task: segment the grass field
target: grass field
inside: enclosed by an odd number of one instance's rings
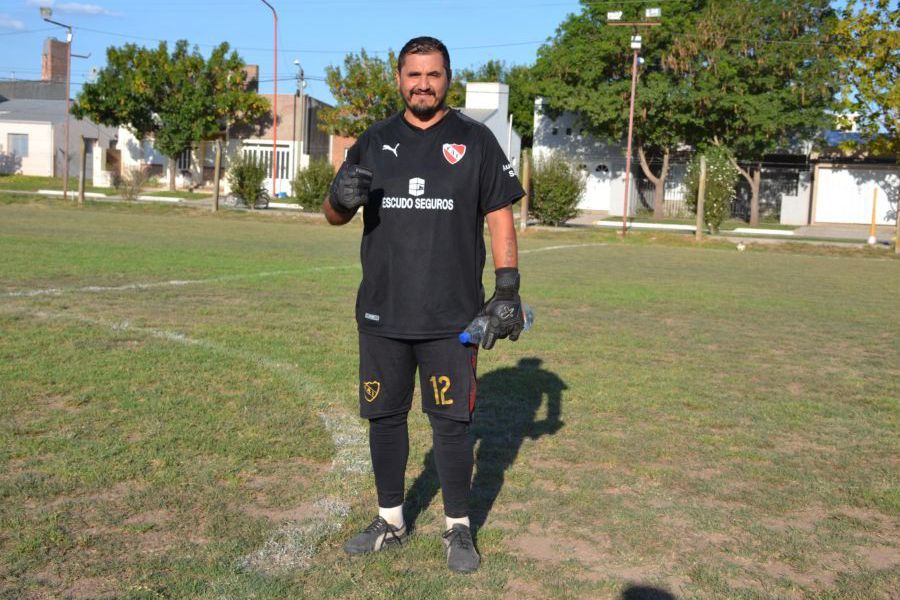
[[[407,515],[416,525],[409,544],[395,552],[350,560],[341,552],[342,541],[371,518],[376,501],[368,468],[365,429],[356,415],[356,337],[352,311],[358,280],[359,224],[334,229],[311,217],[209,212],[166,206],[93,204],[80,210],[52,201],[0,196],[0,598],[390,598],[831,599],[900,597],[900,490],[898,480],[900,369],[900,261],[887,252],[784,246],[737,251],[728,243],[693,244],[687,237],[632,233],[624,243],[611,231],[528,232],[520,241],[524,299],[536,308],[536,328],[481,355],[473,516],[484,564],[472,577],[448,573],[439,540],[443,511],[429,454],[430,432],[418,409],[412,413]]]

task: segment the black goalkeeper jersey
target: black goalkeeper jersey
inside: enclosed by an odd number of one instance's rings
[[[459,334],[480,309],[485,297],[481,281],[486,255],[483,233],[484,215],[515,202],[525,194],[514,171],[489,128],[451,109],[440,122],[424,131],[409,124],[399,113],[370,127],[348,152],[347,163],[364,165],[375,173],[364,214],[364,229],[361,250],[363,276],[356,302],[356,317],[360,331],[380,336],[410,339],[440,338]]]

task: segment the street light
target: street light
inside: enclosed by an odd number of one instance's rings
[[[67,44],[67,51],[66,58],[67,62],[66,73],[65,112],[65,117],[64,134],[65,140],[64,144],[63,195],[64,201],[67,200],[69,167],[69,113],[71,58],[72,32],[72,27],[51,19],[52,13],[52,8],[43,5],[40,9],[40,13],[43,20],[49,23],[65,28],[67,32],[66,40]]]
[[[636,34],[639,27],[645,27],[660,26],[660,21],[630,22],[621,22],[622,12],[613,13],[607,13],[608,21],[616,21],[607,24],[611,26],[628,26],[633,27],[634,33],[631,37],[630,46],[633,51],[633,58],[631,80],[631,87],[626,157],[625,186],[623,202],[622,231],[623,237],[626,236],[629,198],[629,183],[631,166],[634,112],[636,91],[637,71],[640,60],[639,54],[642,44],[642,36]],[[656,8],[645,9],[645,18],[661,18],[661,9]]]
[[[272,197],[274,201],[276,194],[276,177],[277,155],[277,83],[278,79],[277,68],[277,47],[278,17],[275,8],[266,0],[260,0],[272,11],[274,23],[274,79],[273,102],[273,134],[272,157]]]

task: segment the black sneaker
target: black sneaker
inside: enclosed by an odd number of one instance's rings
[[[470,528],[465,525],[456,523],[442,535],[445,548],[447,552],[448,566],[451,571],[462,573],[470,573],[476,571],[480,564],[480,557],[474,546]]]
[[[407,537],[406,525],[398,528],[390,524],[381,516],[377,516],[364,530],[345,543],[344,548],[348,554],[363,554],[378,551],[390,547],[400,546]]]

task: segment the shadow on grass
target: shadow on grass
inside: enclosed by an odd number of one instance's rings
[[[669,592],[654,587],[637,585],[629,585],[622,593],[621,600],[677,600],[675,596]]]
[[[542,436],[555,434],[563,425],[561,418],[562,392],[568,387],[556,374],[541,368],[542,360],[538,358],[522,358],[516,367],[497,369],[478,378],[476,409],[471,429],[476,446],[474,479],[472,485],[470,517],[473,529],[478,529],[484,524],[502,488],[507,470],[515,463],[524,438],[536,439]],[[406,496],[405,511],[407,525],[414,530],[416,520],[435,498],[440,487],[433,457],[433,449],[425,455],[423,471],[413,483]],[[539,413],[546,397],[546,416],[539,420]]]

